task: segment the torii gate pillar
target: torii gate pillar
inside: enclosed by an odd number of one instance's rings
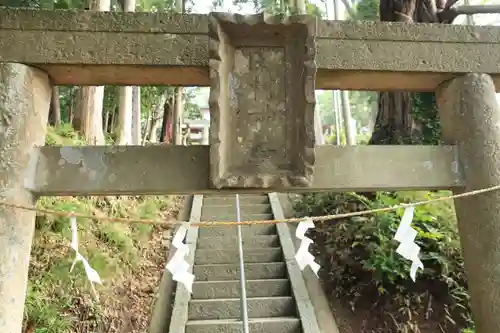
[[[500,184],[500,108],[496,99],[495,85],[491,77],[485,74],[466,74],[452,79],[442,84],[437,91],[437,100],[440,111],[443,137],[446,142],[459,145],[459,160],[462,165],[466,187],[461,191],[470,191]],[[476,324],[476,333],[500,332],[500,191],[495,191],[484,194],[458,199],[455,204],[461,243],[471,298],[471,305]]]
[[[35,199],[28,188],[34,183],[37,156],[33,156],[35,145],[40,146],[44,144],[45,132],[51,95],[51,87],[48,76],[41,71],[21,64],[0,63],[0,200],[22,205],[34,205]],[[0,206],[0,333],[20,333],[22,329],[23,316],[28,276],[30,253],[35,224],[35,212],[27,211]]]

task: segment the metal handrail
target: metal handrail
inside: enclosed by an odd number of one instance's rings
[[[240,274],[240,285],[241,317],[243,328],[243,333],[249,333],[248,314],[247,302],[246,287],[246,282],[244,264],[243,250],[242,235],[242,225],[238,223],[237,227],[238,249],[239,258]],[[240,203],[239,194],[236,194],[236,205],[237,221],[241,223],[241,218]]]

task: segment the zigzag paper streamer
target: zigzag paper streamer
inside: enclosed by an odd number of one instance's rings
[[[295,258],[301,271],[307,266],[310,266],[315,275],[318,276],[318,272],[321,266],[314,261],[315,257],[309,251],[309,246],[314,242],[309,238],[305,236],[307,230],[315,227],[314,223],[311,218],[307,218],[298,224],[296,231],[296,237],[302,240],[299,248],[296,253]]]
[[[166,268],[170,271],[172,275],[174,280],[183,284],[190,293],[192,293],[192,286],[195,278],[193,274],[189,273],[189,265],[185,258],[189,253],[189,247],[184,242],[187,232],[189,225],[186,228],[185,224],[178,228],[178,229],[172,240],[172,244],[177,250],[168,263],[167,262]]]
[[[93,269],[85,258],[79,253],[78,248],[78,239],[77,224],[76,217],[70,216],[70,221],[72,232],[72,237],[71,246],[74,250],[76,254],[75,258],[70,269],[70,273],[71,273],[75,265],[78,261],[82,261],[87,277],[91,284],[95,283],[102,284],[101,279],[97,271]]]
[[[411,227],[411,223],[413,218],[415,206],[408,206],[405,210],[399,226],[394,237],[400,244],[397,249],[396,252],[406,259],[411,260],[412,262],[410,272],[410,276],[415,283],[416,277],[416,273],[419,268],[423,270],[424,268],[423,264],[419,258],[418,255],[420,251],[420,248],[414,241],[417,234],[417,231]]]

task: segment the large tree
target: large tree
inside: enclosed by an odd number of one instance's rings
[[[412,113],[412,97],[411,93],[403,91],[397,91],[393,92],[380,92],[378,100],[378,112],[370,144],[392,144],[413,143],[421,138],[420,126],[415,120]],[[379,16],[381,21],[402,22],[410,23],[415,22],[439,22],[437,11],[438,5],[444,7],[444,4],[436,4],[435,0],[381,0],[379,7]]]
[[[403,144],[422,143],[435,144],[439,142],[440,130],[434,93],[412,93],[401,91],[394,92],[380,92],[378,102],[378,113],[370,144]],[[459,0],[380,0],[379,15],[381,21],[416,23],[437,23],[450,24],[459,14],[470,13],[478,9],[462,7],[457,9],[453,7]],[[363,0],[362,2],[369,4],[375,0]],[[490,7],[492,13],[498,9]]]

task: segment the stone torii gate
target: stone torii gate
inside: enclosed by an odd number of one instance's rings
[[[202,15],[176,15],[160,13],[116,13],[1,9],[0,14],[0,186],[2,200],[19,205],[33,205],[37,197],[47,195],[133,195],[268,191],[295,192],[331,190],[344,191],[451,189],[456,193],[500,184],[500,110],[495,98],[495,86],[500,87],[500,28],[491,27],[449,26],[392,23],[318,21],[308,16],[276,17],[220,14]],[[211,86],[211,146],[91,147],[42,147],[50,99],[51,85],[104,85],[146,85]],[[446,146],[315,146],[313,130],[314,87],[322,89],[436,91]],[[456,207],[474,314],[478,333],[500,333],[500,225],[500,193],[493,192],[457,200]],[[34,213],[1,206],[0,211],[0,333],[19,333],[21,329],[31,245],[34,227]]]

